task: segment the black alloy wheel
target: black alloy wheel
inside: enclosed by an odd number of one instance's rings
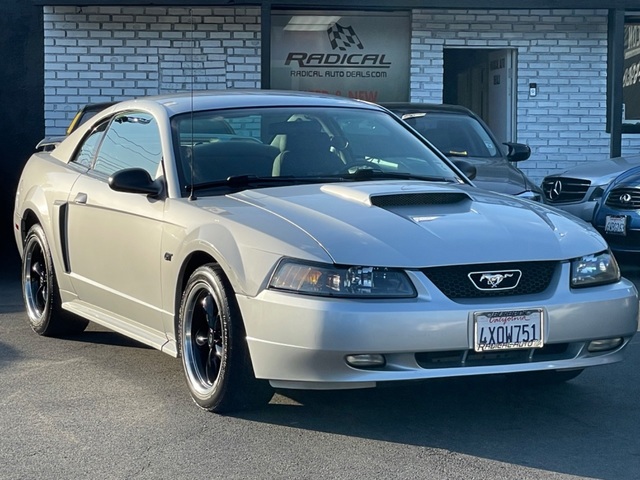
[[[190,277],[183,294],[178,322],[179,347],[186,379],[193,399],[202,408],[219,413],[257,407],[267,403],[273,394],[272,390],[266,381],[257,380],[254,375],[241,316],[231,287],[219,266],[212,264],[199,267]]]
[[[25,241],[22,259],[22,285],[23,297],[29,322],[32,329],[40,335],[49,336],[75,334],[84,331],[89,322],[61,309],[61,300],[55,275],[50,249],[43,230],[39,224],[35,224],[29,229]]]

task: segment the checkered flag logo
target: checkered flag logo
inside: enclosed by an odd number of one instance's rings
[[[349,47],[357,46],[359,50],[364,48],[352,26],[344,27],[336,23],[331,27],[327,31],[328,36],[333,50],[346,51]]]

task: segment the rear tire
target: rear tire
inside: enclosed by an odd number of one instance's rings
[[[255,379],[243,323],[233,290],[219,266],[211,263],[196,269],[189,279],[182,297],[178,323],[178,342],[187,384],[193,399],[200,407],[209,411],[220,413],[260,407],[268,403],[274,393],[267,381]]]
[[[28,318],[32,330],[40,335],[47,336],[57,336],[81,333],[88,325],[88,321],[61,309],[61,300],[53,265],[50,249],[43,230],[39,224],[35,224],[29,230],[26,237],[22,259],[22,292]]]

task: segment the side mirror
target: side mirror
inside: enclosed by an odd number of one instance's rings
[[[477,171],[476,167],[472,164],[464,160],[459,159],[455,159],[451,161],[469,180],[473,180],[477,175]]]
[[[503,143],[508,147],[507,160],[511,162],[517,162],[525,160],[529,158],[531,154],[531,150],[529,146],[525,144],[510,142]]]
[[[143,194],[153,196],[158,196],[162,191],[163,187],[161,181],[153,180],[148,172],[141,168],[131,168],[118,171],[109,177],[108,182],[111,189],[119,192]]]

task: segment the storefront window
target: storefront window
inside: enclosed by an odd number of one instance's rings
[[[382,13],[370,12],[273,12],[271,38],[271,88],[276,89],[319,92],[377,102],[409,101],[410,36],[411,28],[409,12]]]
[[[640,19],[636,18],[633,21],[628,19],[625,23],[624,36],[624,56],[623,95],[623,120],[622,129],[623,133],[640,133]]]

